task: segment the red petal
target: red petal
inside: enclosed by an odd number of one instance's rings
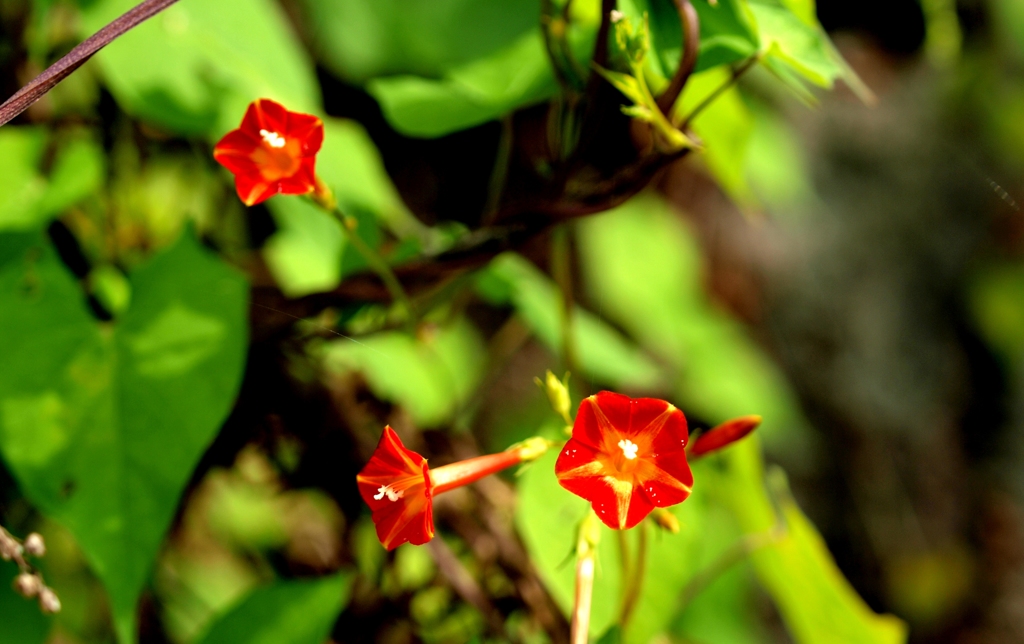
[[[640,488],[653,505],[659,507],[668,507],[682,502],[690,495],[693,483],[693,476],[683,451],[643,461],[639,463],[635,474]]]
[[[287,194],[292,195],[301,194],[305,194],[315,189],[316,185],[314,164],[316,158],[310,157],[302,160],[299,170],[292,176],[281,179],[278,183],[278,189],[281,194]]]
[[[752,415],[733,419],[721,424],[699,436],[695,442],[692,451],[696,457],[722,448],[745,437],[760,425],[763,420],[760,416]]]
[[[277,188],[276,183],[267,182],[258,175],[240,174],[236,174],[235,179],[236,191],[240,199],[248,206],[256,205],[277,194]]]
[[[288,121],[288,110],[280,104],[272,100],[263,98],[256,100],[250,105],[242,122],[241,129],[254,137],[261,137],[260,130],[266,130],[283,134],[286,129]]]
[[[288,137],[298,139],[301,143],[301,155],[306,156],[314,156],[321,148],[324,136],[323,122],[316,116],[289,111],[287,128],[282,134]]]
[[[259,168],[252,159],[252,155],[260,145],[259,141],[254,139],[241,130],[234,130],[223,137],[214,148],[214,158],[222,165],[234,174],[243,173],[253,174],[258,172]]]
[[[656,419],[648,429],[651,433],[650,440],[651,449],[656,456],[679,453],[684,451],[688,441],[687,422],[682,412],[673,406],[669,405],[663,418]]]

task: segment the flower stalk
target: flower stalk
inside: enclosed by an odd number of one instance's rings
[[[37,533],[31,533],[21,542],[0,525],[0,560],[16,562],[19,572],[12,585],[17,593],[28,599],[37,599],[41,611],[45,614],[55,614],[61,610],[61,603],[55,591],[44,583],[42,574],[29,563],[27,557],[42,558],[46,553],[46,546],[42,536]]]
[[[576,586],[575,599],[571,625],[571,644],[587,644],[588,642],[596,562],[596,553],[600,538],[600,521],[594,512],[590,511],[580,525],[577,542]]]

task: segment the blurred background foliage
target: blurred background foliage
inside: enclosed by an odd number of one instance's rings
[[[0,133],[0,524],[21,535],[38,529],[50,547],[41,567],[65,607],[47,618],[14,593],[0,590],[0,640],[6,644],[76,643],[565,642],[573,589],[569,556],[586,504],[558,488],[552,454],[513,475],[494,477],[436,499],[439,540],[386,553],[353,484],[386,422],[435,466],[564,429],[532,378],[568,369],[575,400],[602,389],[667,398],[698,428],[751,412],[766,418],[758,435],[695,465],[695,494],[676,509],[679,535],[644,527],[619,540],[606,530],[599,560],[592,633],[606,642],[1024,642],[1024,159],[1024,4],[1016,0],[693,0],[701,21],[700,56],[676,110],[686,115],[753,55],[759,63],[691,123],[706,150],[670,164],[641,195],[593,216],[535,228],[517,162],[545,177],[556,173],[535,155],[565,143],[546,129],[571,107],[562,73],[550,64],[543,28],[566,7],[558,0],[184,0],[114,43]],[[403,329],[336,221],[298,198],[281,197],[245,210],[210,148],[259,96],[323,116],[327,133],[317,170],[358,224],[357,233],[398,269],[421,313],[413,334]],[[71,47],[135,4],[130,0],[0,0],[0,90],[9,95]],[[635,24],[651,21],[646,81],[659,92],[677,70],[682,34],[672,0],[619,0],[618,9]],[[562,61],[589,61],[601,19],[598,1],[574,0],[566,18]],[[620,549],[648,552],[640,602],[624,630],[616,628],[625,578]],[[600,136],[630,140],[622,118]],[[0,584],[15,576],[14,565],[0,564]]]

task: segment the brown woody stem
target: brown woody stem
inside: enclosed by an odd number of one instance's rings
[[[698,14],[689,0],[674,0],[680,17],[683,34],[683,43],[679,66],[668,87],[658,99],[658,106],[664,114],[670,115],[672,108],[685,86],[696,66],[699,50],[700,27]]]
[[[178,1],[176,0],[145,0],[81,43],[18,91],[0,106],[0,126],[8,123],[37,101],[101,49],[122,35]]]

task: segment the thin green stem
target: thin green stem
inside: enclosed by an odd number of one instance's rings
[[[357,230],[358,224],[355,218],[348,216],[340,208],[336,207],[331,212],[340,222],[349,242],[363,258],[369,266],[381,279],[395,303],[404,311],[405,321],[411,330],[415,323],[415,310],[411,301],[397,277],[385,260],[360,237]]]
[[[640,525],[636,559],[633,566],[633,573],[629,580],[622,607],[619,622],[623,633],[625,633],[629,622],[639,601],[642,590],[645,575],[649,527],[649,521],[643,521]]]
[[[569,224],[557,227],[553,232],[552,247],[552,274],[561,292],[562,300],[561,333],[562,337],[563,358],[566,370],[570,372],[576,372],[576,354],[574,336],[574,303],[572,273],[571,229]]]

